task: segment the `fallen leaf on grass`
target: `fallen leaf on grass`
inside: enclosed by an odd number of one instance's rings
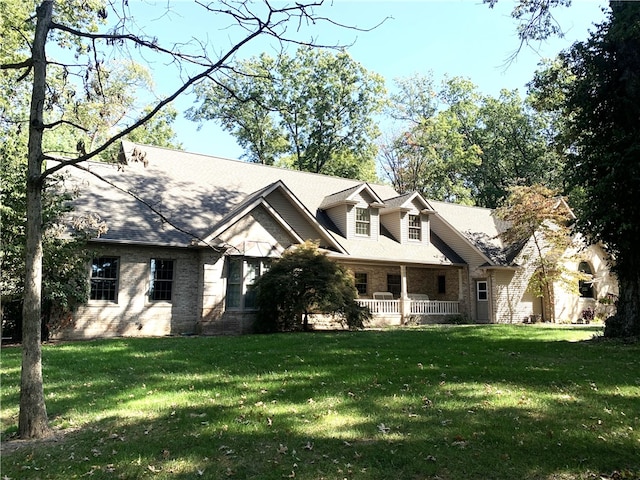
[[[158,473],[162,471],[162,469],[160,468],[156,468],[156,467],[152,465],[148,465],[147,469],[153,473]]]
[[[377,427],[380,432],[384,434],[388,433],[390,430],[391,429],[383,424],[385,423],[382,423],[377,426]]]

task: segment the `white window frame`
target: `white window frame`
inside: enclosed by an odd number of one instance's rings
[[[356,207],[355,212],[355,234],[358,236],[367,237],[371,237],[371,213],[369,207]],[[361,213],[365,213],[366,218],[359,218]]]
[[[408,239],[411,241],[422,242],[422,220],[420,214],[414,215],[416,214],[408,214]],[[417,225],[411,223],[413,219],[417,221]],[[417,238],[413,238],[412,234],[417,234]]]
[[[489,300],[489,296],[488,281],[486,280],[480,280],[476,282],[476,289],[477,301],[480,301],[485,302]],[[481,293],[484,293],[485,298],[481,298]],[[483,289],[480,285],[484,285]]]

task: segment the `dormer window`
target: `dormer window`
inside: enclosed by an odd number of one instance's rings
[[[420,241],[422,240],[422,230],[421,219],[419,215],[409,215],[408,224],[408,236],[409,240],[413,240]]]
[[[355,232],[357,235],[370,236],[371,230],[371,226],[370,213],[368,208],[362,208],[356,207],[355,217],[356,223],[355,228]]]

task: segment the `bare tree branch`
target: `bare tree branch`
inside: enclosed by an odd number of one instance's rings
[[[64,120],[59,120],[50,124],[43,124],[43,128],[48,129],[50,129],[62,124],[67,124],[88,133],[88,129],[79,125],[76,124],[70,121]]]
[[[14,69],[31,68],[33,64],[33,62],[32,58],[29,58],[21,62],[4,64],[0,64],[0,70],[10,69]]]
[[[204,60],[204,57],[185,54],[164,48],[158,45],[155,40],[149,41],[135,35],[129,34],[114,34],[94,33],[84,32],[55,22],[51,22],[51,29],[55,29],[63,31],[79,37],[95,40],[101,39],[114,44],[118,42],[122,42],[129,41],[141,46],[163,53],[171,55],[172,57],[187,61],[202,66],[206,64],[199,60],[198,59]]]

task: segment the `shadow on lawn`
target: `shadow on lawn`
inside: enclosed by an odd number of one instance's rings
[[[100,410],[102,419],[87,424],[60,444],[41,449],[20,449],[3,460],[3,472],[11,478],[66,478],[90,474],[95,478],[139,478],[146,474],[159,478],[217,478],[306,479],[331,478],[548,478],[564,472],[609,473],[622,468],[636,468],[639,424],[638,401],[640,389],[637,349],[629,354],[601,345],[481,336],[481,331],[454,329],[333,334],[255,336],[227,338],[124,339],[47,347],[45,357],[47,406],[55,425],[81,417],[84,410]],[[4,397],[4,404],[18,400]]]
[[[360,478],[364,479],[409,478],[473,479],[552,478],[555,473],[582,472],[585,478],[596,478],[625,466],[631,468],[635,460],[630,451],[621,455],[620,444],[595,441],[588,444],[569,433],[549,433],[554,424],[552,416],[536,419],[537,430],[526,434],[527,420],[523,419],[521,432],[514,432],[513,440],[505,444],[505,438],[491,433],[503,429],[504,419],[522,415],[520,409],[498,409],[478,420],[479,415],[463,424],[458,422],[445,423],[441,416],[426,414],[412,422],[390,423],[386,434],[375,425],[376,417],[389,418],[381,412],[371,411],[370,422],[355,425],[361,432],[357,439],[342,437],[340,431],[315,434],[302,432],[297,421],[288,416],[277,416],[269,427],[267,416],[236,416],[231,424],[217,421],[223,413],[215,407],[178,409],[165,412],[154,419],[126,419],[109,417],[87,426],[64,441],[44,449],[25,448],[3,458],[3,473],[10,478],[69,478],[90,475],[94,478],[141,478],[152,473],[154,478],[253,478],[268,479],[295,478],[308,480],[322,478]],[[542,440],[529,445],[528,438],[538,434]]]

